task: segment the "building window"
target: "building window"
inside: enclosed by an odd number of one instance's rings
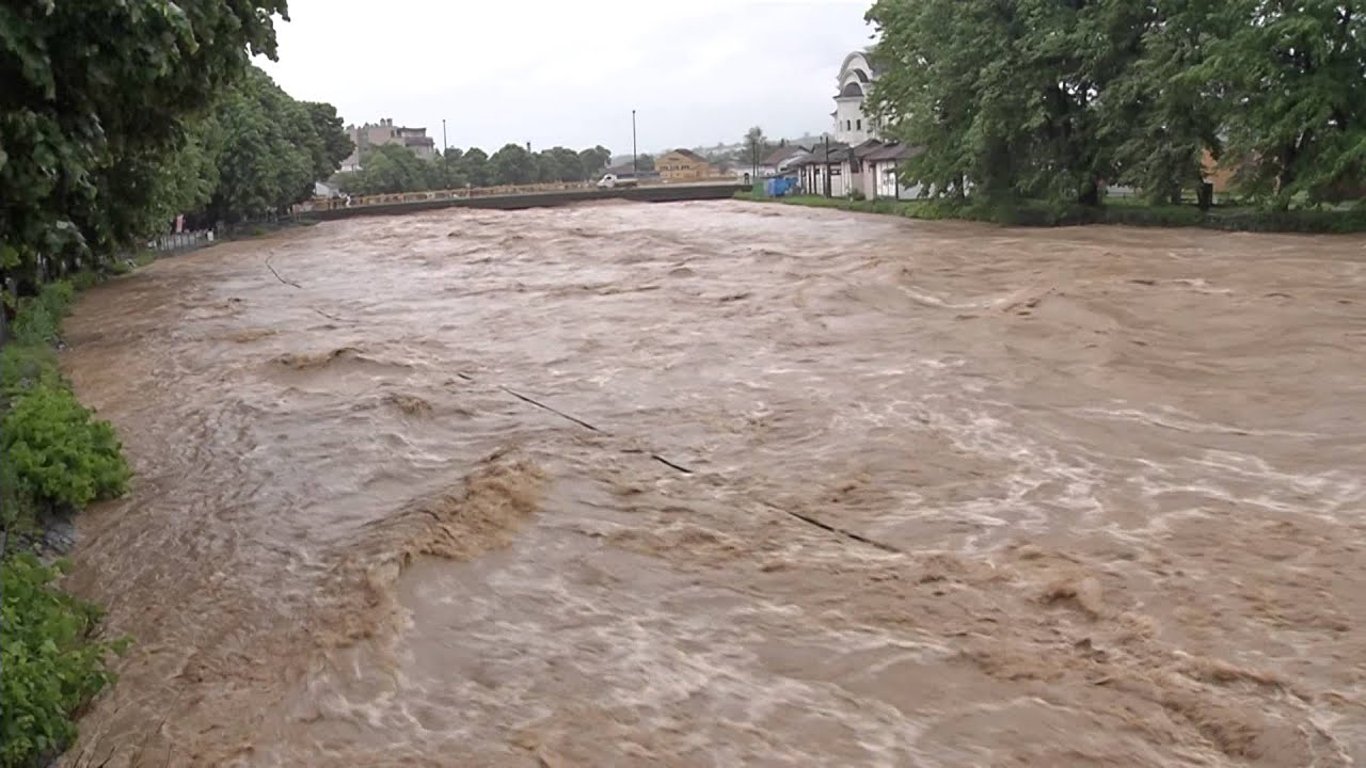
[[[856,120],[856,130],[862,131],[862,119],[860,118]]]

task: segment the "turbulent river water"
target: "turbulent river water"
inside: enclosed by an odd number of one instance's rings
[[[722,201],[717,203],[599,205],[518,212],[450,211],[324,224],[172,258],[87,293],[69,324],[65,365],[81,397],[117,426],[137,474],[131,495],[84,515],[69,586],[108,607],[108,631],[135,637],[116,684],[88,712],[64,765],[589,766],[1343,766],[1366,763],[1366,239],[1103,228],[1024,231]]]

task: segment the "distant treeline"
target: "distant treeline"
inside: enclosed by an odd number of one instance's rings
[[[451,147],[431,161],[422,159],[400,145],[380,145],[367,150],[361,157],[361,170],[339,173],[335,178],[342,191],[354,195],[364,195],[475,187],[561,182],[579,182],[594,179],[610,163],[611,151],[601,146],[577,151],[560,146],[533,153],[521,145],[509,143],[490,156],[483,149],[473,148],[467,150]]]
[[[1134,186],[1153,201],[1172,201],[1202,184],[1206,153],[1229,173],[1240,195],[1268,207],[1310,206],[1361,198],[1366,187],[1366,6],[1333,0],[878,0],[867,15],[880,31],[871,59],[879,71],[870,102],[889,135],[925,149],[902,169],[907,182],[934,189],[934,196],[1050,200],[1096,205],[1106,183]]]

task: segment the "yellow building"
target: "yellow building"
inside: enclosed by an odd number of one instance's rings
[[[686,149],[677,149],[666,153],[657,158],[655,162],[656,169],[662,178],[667,181],[694,181],[713,177],[716,172],[707,160],[696,153]]]

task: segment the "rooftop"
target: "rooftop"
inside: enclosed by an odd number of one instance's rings
[[[801,147],[792,145],[777,148],[764,159],[764,165],[773,166],[777,166],[783,162],[797,155],[803,151]]]
[[[679,148],[670,151],[683,156],[691,160],[704,163],[709,162],[707,159],[694,151],[689,149]]]
[[[888,160],[901,160],[917,156],[923,152],[923,148],[910,146],[905,144],[893,142],[886,145],[867,155],[865,159],[874,162]]]

